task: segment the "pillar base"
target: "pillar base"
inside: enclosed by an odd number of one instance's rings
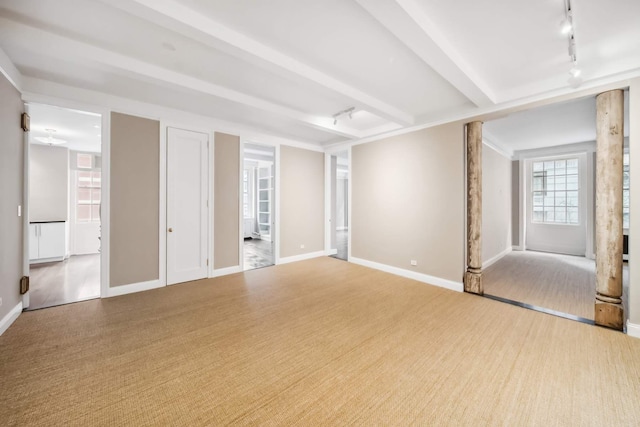
[[[595,324],[597,325],[619,330],[623,330],[624,323],[623,318],[624,310],[622,304],[616,304],[608,303],[596,300],[595,305]]]
[[[478,294],[479,295],[483,295],[482,274],[473,272],[467,271],[464,276],[464,291],[470,293]]]

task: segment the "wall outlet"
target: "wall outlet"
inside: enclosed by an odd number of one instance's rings
[[[301,249],[304,249],[305,247],[304,243],[303,245],[302,243],[300,246]]]
[[[410,262],[411,266],[417,266],[417,260],[411,260]]]
[[[22,211],[22,206],[20,205],[18,205],[17,212],[18,217],[21,217]]]

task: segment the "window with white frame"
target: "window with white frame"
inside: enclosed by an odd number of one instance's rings
[[[630,166],[629,153],[624,153],[623,162],[623,228],[628,229],[629,227],[630,205]]]
[[[246,167],[243,172],[243,215],[245,219],[253,218],[253,182],[253,176],[252,169]]]
[[[94,156],[90,154],[78,153],[76,159],[77,163],[76,196],[76,222],[81,223],[100,222],[101,184],[101,170],[94,168]]]
[[[580,220],[579,209],[579,160],[575,158],[567,158],[532,162],[532,221],[536,223],[569,224],[579,224]]]

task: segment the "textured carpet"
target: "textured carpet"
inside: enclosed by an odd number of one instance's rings
[[[640,417],[640,341],[616,332],[515,307],[480,297],[450,291],[329,258],[320,258],[218,278],[182,284],[136,294],[57,307],[23,314],[0,338],[0,424],[5,425],[368,425],[639,425]]]

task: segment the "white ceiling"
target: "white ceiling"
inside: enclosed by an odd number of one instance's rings
[[[56,131],[51,134],[53,138],[66,141],[58,146],[67,148],[71,150],[90,152],[96,153],[101,151],[101,116],[97,114],[84,112],[39,104],[30,104],[29,108],[29,112],[31,120],[30,127],[30,142],[34,144],[47,145],[36,140],[37,137],[46,137],[50,136],[46,129],[52,129]]]
[[[560,34],[560,22],[564,15],[564,0],[486,0],[464,1],[418,0],[165,0],[160,2],[152,0],[0,0],[0,47],[23,75],[24,90],[46,91],[47,83],[66,85],[236,123],[264,134],[321,146],[365,138],[408,127],[461,117],[530,98],[570,92],[568,38]],[[584,86],[615,77],[640,75],[640,0],[616,0],[614,14],[611,3],[600,0],[573,1],[578,58]],[[355,106],[353,120],[343,116],[334,125],[333,114]]]

